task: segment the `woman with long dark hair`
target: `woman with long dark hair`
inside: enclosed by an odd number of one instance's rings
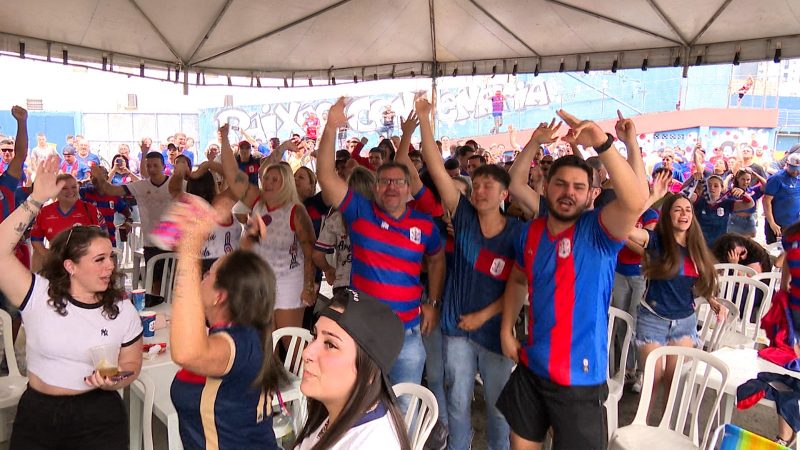
[[[10,442],[10,449],[56,448],[106,449],[111,448],[127,448],[129,440],[127,415],[117,390],[125,387],[139,374],[142,361],[142,328],[139,316],[132,303],[123,300],[123,291],[117,287],[121,276],[115,267],[112,246],[104,228],[93,226],[76,226],[68,228],[52,238],[50,250],[40,275],[33,274],[18,261],[13,251],[22,234],[40,211],[43,203],[60,192],[66,181],[57,179],[59,161],[57,156],[49,156],[38,168],[33,194],[0,224],[0,265],[0,287],[10,303],[20,309],[25,326],[28,375],[28,386],[20,399]],[[121,376],[101,376],[90,349],[103,345],[118,353],[117,370]]]
[[[304,367],[301,390],[308,398],[308,419],[298,434],[294,450],[334,450],[357,449],[410,450],[410,446],[404,421],[395,403],[395,398],[387,376],[402,347],[404,330],[402,323],[388,306],[373,298],[347,289],[338,290],[330,303],[317,305],[318,318],[314,330],[314,339],[303,352]]]
[[[694,298],[704,296],[715,311],[720,311],[720,305],[715,298],[717,291],[717,276],[714,266],[716,261],[707,246],[690,201],[684,196],[674,195],[667,197],[662,206],[661,215],[654,231],[634,228],[629,239],[644,248],[643,273],[647,280],[647,290],[637,312],[636,341],[642,368],[648,356],[655,349],[665,345],[695,347],[698,343]],[[668,392],[676,363],[675,358],[667,358],[666,369],[656,364],[655,385],[666,379],[664,389]]]
[[[171,211],[180,227],[181,235],[176,249],[179,255],[173,305],[170,342],[173,361],[182,367],[172,384],[171,396],[179,417],[181,439],[185,448],[243,448],[278,449],[272,427],[272,395],[286,378],[282,365],[272,354],[276,288],[275,273],[259,256],[251,252],[238,250],[219,258],[202,278],[200,258],[208,236],[216,226],[218,214],[199,197],[185,194]],[[229,214],[230,203],[217,209]]]

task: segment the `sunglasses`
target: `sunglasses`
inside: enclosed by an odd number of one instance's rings
[[[4,149],[0,149],[3,153],[10,153],[14,152],[14,149],[12,148],[2,148]]]
[[[67,247],[70,241],[71,237],[73,233],[76,229],[81,229],[78,231],[82,232],[87,231],[93,229],[99,230],[103,230],[100,226],[96,225],[76,225],[72,227],[71,227],[66,241],[65,243],[65,247]]]

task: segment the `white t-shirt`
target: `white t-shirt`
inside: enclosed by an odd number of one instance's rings
[[[352,261],[351,246],[348,230],[344,222],[340,211],[337,210],[330,213],[327,217],[321,228],[319,236],[316,241],[315,248],[328,254],[335,253],[334,265],[336,270],[336,279],[332,288],[342,287],[346,287],[350,285],[351,270]]]
[[[84,382],[84,377],[91,375],[95,368],[92,360],[90,348],[106,344],[114,344],[123,347],[133,344],[140,338],[143,330],[138,312],[130,301],[118,301],[119,314],[113,321],[102,314],[102,307],[98,304],[85,304],[73,299],[68,300],[65,310],[67,315],[62,316],[48,302],[49,280],[34,274],[29,292],[20,307],[21,314],[26,332],[27,367],[29,372],[34,374],[47,384],[52,386],[81,391],[93,389]]]
[[[164,182],[160,185],[156,185],[149,180],[141,180],[130,183],[123,186],[129,193],[135,197],[138,205],[140,214],[141,230],[143,237],[143,246],[154,246],[151,237],[151,232],[158,224],[162,216],[168,209],[173,199],[170,193],[168,184],[169,178],[166,178]]]
[[[388,412],[383,411],[383,415],[375,419],[364,422],[360,421],[340,438],[338,442],[328,449],[332,450],[368,449],[391,450],[401,450],[400,444],[389,414]],[[302,441],[296,450],[310,450],[318,441],[319,433],[324,425],[324,423],[308,437]],[[367,413],[367,417],[371,413]]]
[[[235,218],[231,216],[229,224],[221,225],[216,226],[207,239],[205,245],[201,254],[201,258],[206,259],[216,259],[232,252],[240,247],[241,236],[243,227]]]

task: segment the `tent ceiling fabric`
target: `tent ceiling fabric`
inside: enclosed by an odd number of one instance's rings
[[[738,51],[740,61],[771,60],[779,47],[783,58],[800,57],[800,0],[328,0],[289,3],[283,0],[31,0],[6,3],[0,22],[0,51],[17,55],[23,41],[26,55],[60,62],[65,49],[70,63],[100,63],[105,56],[117,67],[179,68],[185,72],[204,72],[236,76],[315,78],[363,79],[433,75],[506,73],[539,71],[584,70],[588,61],[591,69],[610,69],[616,60],[619,68],[641,67],[645,58],[649,67],[680,65],[730,63]]]

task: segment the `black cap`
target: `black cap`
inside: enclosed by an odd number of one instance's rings
[[[394,398],[391,383],[387,377],[403,346],[405,330],[402,322],[389,306],[369,295],[348,289],[343,289],[336,292],[333,299],[327,302],[318,301],[315,310],[315,315],[327,317],[335,322],[351,336],[354,340],[378,366],[382,372],[385,383],[391,398]],[[339,312],[330,306],[343,306],[343,311]]]

